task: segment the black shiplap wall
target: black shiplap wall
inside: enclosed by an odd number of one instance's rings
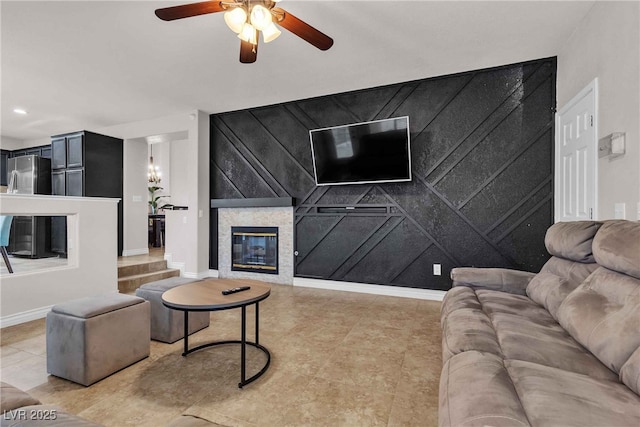
[[[553,221],[553,156],[556,66],[554,58],[338,94],[211,116],[211,198],[253,198],[291,196],[296,198],[296,276],[431,289],[449,289],[449,269],[458,266],[505,267],[537,271],[548,258],[543,242],[544,234]],[[408,183],[315,187],[308,131],[311,129],[406,115],[410,121],[413,181]],[[320,207],[363,206],[380,208],[371,213],[325,213]],[[442,276],[432,276],[432,263],[442,263]],[[215,255],[211,267],[218,267]]]

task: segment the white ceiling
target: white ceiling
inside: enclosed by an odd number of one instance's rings
[[[215,113],[494,66],[557,55],[565,42],[593,5],[594,1],[470,1],[284,1],[279,5],[332,37],[336,44],[324,53],[285,30],[280,38],[269,44],[259,45],[258,60],[253,64],[239,64],[239,40],[225,25],[222,14],[213,14],[169,22],[160,21],[153,13],[156,8],[182,4],[190,1],[1,1],[1,134],[6,137],[28,140],[84,129],[94,129],[186,112],[196,109]],[[11,111],[18,106],[30,113],[22,117]]]

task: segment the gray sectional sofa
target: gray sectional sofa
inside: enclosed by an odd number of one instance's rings
[[[439,425],[447,426],[640,426],[640,223],[629,221],[580,221],[554,224],[546,233],[545,244],[552,257],[537,274],[504,269],[457,268],[452,271],[453,287],[446,295],[442,305],[443,361],[439,400]]]
[[[36,399],[27,393],[7,383],[0,382],[0,411],[2,414],[0,421],[0,427],[53,427],[57,426],[64,427],[101,427],[101,425],[66,412],[54,405],[43,405]]]

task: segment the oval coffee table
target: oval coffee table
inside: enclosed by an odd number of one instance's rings
[[[271,355],[267,348],[259,344],[259,302],[267,298],[270,294],[270,286],[262,282],[251,280],[225,279],[209,279],[195,282],[173,288],[163,293],[162,298],[163,303],[166,307],[184,312],[184,351],[181,356],[186,356],[190,353],[201,349],[219,345],[232,344],[241,344],[241,379],[238,385],[240,388],[254,381],[266,372],[270,364]],[[188,312],[193,311],[221,311],[221,310],[240,308],[242,313],[241,339],[220,341],[205,344],[189,349],[188,344]],[[261,370],[250,378],[246,378],[246,345],[252,346],[264,352],[267,357],[266,363]],[[246,307],[255,303],[255,342],[249,342],[246,338]],[[250,289],[240,292],[224,295],[221,291],[247,285]]]

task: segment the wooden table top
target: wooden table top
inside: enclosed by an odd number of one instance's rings
[[[164,304],[168,307],[180,310],[195,311],[211,311],[229,309],[249,305],[261,301],[269,296],[271,288],[268,284],[259,281],[247,279],[208,279],[191,283],[173,288],[163,293],[162,298]],[[235,288],[242,286],[250,286],[249,290],[226,295],[222,295],[222,290]]]

